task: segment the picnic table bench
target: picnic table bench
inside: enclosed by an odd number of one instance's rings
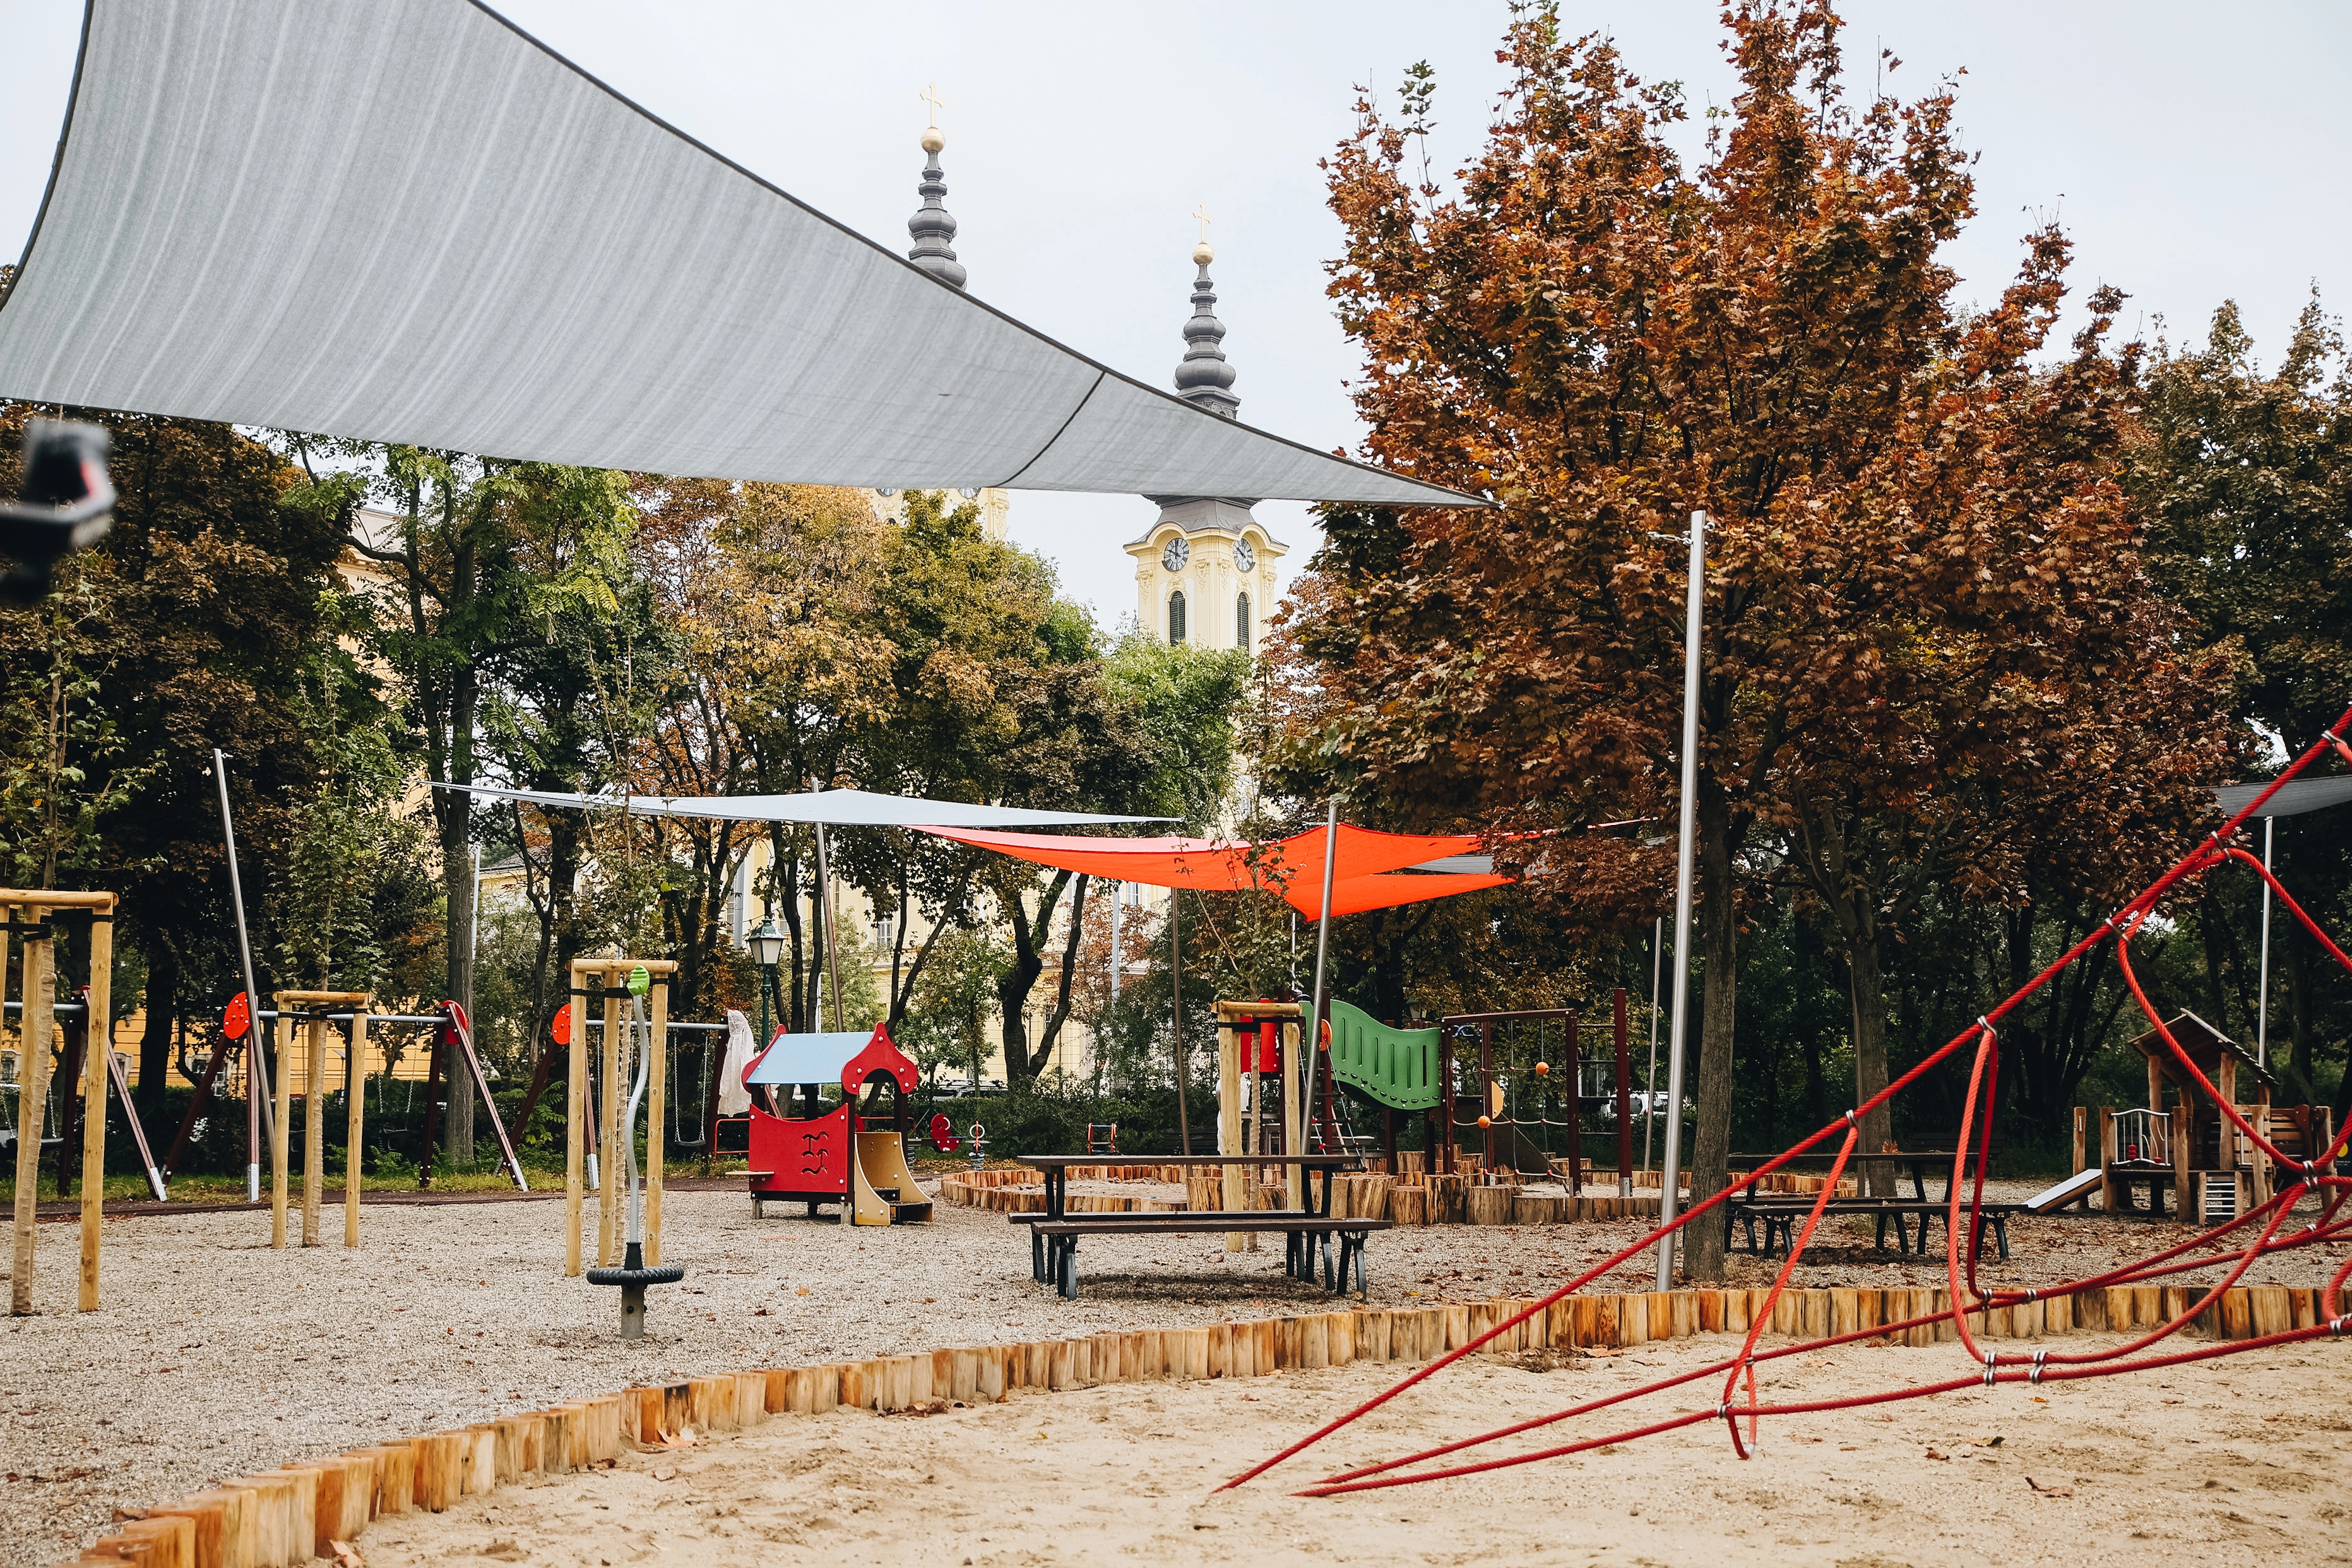
[[[1333,1218],[1329,1214],[1332,1173],[1359,1163],[1351,1155],[1327,1154],[1293,1156],[1223,1155],[1155,1157],[1154,1163],[1212,1167],[1236,1165],[1294,1165],[1325,1174],[1318,1203],[1309,1184],[1307,1207],[1298,1210],[1180,1211],[1166,1213],[1070,1214],[1067,1209],[1068,1167],[1095,1163],[1087,1156],[1022,1156],[1018,1163],[1038,1169],[1045,1181],[1045,1212],[1009,1215],[1012,1223],[1028,1227],[1032,1242],[1033,1278],[1070,1300],[1077,1295],[1076,1253],[1080,1237],[1091,1236],[1223,1233],[1284,1234],[1286,1242],[1285,1273],[1303,1282],[1315,1282],[1319,1266],[1324,1289],[1338,1292],[1369,1289],[1363,1243],[1370,1231],[1391,1228],[1392,1221],[1360,1217]]]
[[[1906,1173],[1914,1188],[1913,1199],[1922,1202],[1931,1201],[1927,1187],[1927,1171],[1932,1166],[1944,1175],[1947,1187],[1951,1165],[1957,1155],[1953,1151],[1923,1150],[1848,1154],[1845,1163],[1848,1170],[1860,1165],[1895,1165],[1898,1183]],[[1779,1156],[1734,1153],[1727,1158],[1731,1173],[1736,1177]],[[1800,1157],[1823,1163],[1835,1158],[1832,1152]],[[1973,1171],[1977,1160],[1973,1150],[1969,1153],[1966,1169]]]
[[[1744,1227],[1748,1250],[1768,1258],[1793,1246],[1796,1229],[1813,1210],[1816,1199],[1803,1194],[1743,1194],[1725,1205],[1726,1247],[1729,1249],[1735,1223]],[[1915,1250],[1908,1222],[1915,1215],[1918,1223],[1916,1251],[1925,1254],[1932,1224],[1948,1214],[1948,1203],[1933,1200],[1832,1197],[1821,1209],[1824,1215],[1865,1215],[1876,1219],[1874,1246],[1883,1250],[1887,1226],[1894,1225],[1900,1251],[1907,1256]],[[1978,1246],[1981,1247],[1986,1228],[1992,1229],[2001,1260],[2011,1258],[2005,1223],[2022,1205],[1985,1205],[1978,1210]],[[1764,1227],[1760,1247],[1757,1231],[1759,1220]]]

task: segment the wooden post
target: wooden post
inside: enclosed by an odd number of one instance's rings
[[[1244,1127],[1240,1100],[1242,1084],[1241,1047],[1237,1043],[1234,1023],[1221,1004],[1217,1010],[1218,1079],[1219,1089],[1219,1152],[1229,1155],[1255,1152],[1244,1142]],[[1243,1166],[1229,1164],[1222,1167],[1222,1205],[1229,1210],[1244,1206],[1239,1200],[1246,1173]],[[1248,1233],[1234,1232],[1224,1235],[1224,1248],[1229,1254],[1244,1250]],[[1254,1033],[1248,1038],[1248,1047],[1254,1055],[1256,1043]]]
[[[32,1313],[36,1208],[51,1054],[53,977],[51,972],[53,946],[47,938],[27,934],[22,944],[23,1007],[19,1016],[20,1073],[11,1286],[11,1315],[24,1316]],[[12,921],[26,915],[39,916],[39,909],[10,904],[7,909]],[[5,948],[0,948],[0,963],[5,963]]]
[[[2257,1147],[2252,1152],[2252,1201],[2256,1206],[2267,1202],[2273,1194],[2273,1173],[2270,1159]],[[2250,1120],[2254,1127],[2266,1137],[2271,1137],[2271,1090],[2268,1085],[2257,1079],[2255,1112]]]
[[[1305,1075],[1301,1071],[1300,1024],[1287,1022],[1283,1028],[1282,1075],[1284,1089],[1285,1157],[1304,1154],[1306,1102]],[[1305,1207],[1305,1175],[1303,1167],[1294,1164],[1284,1166],[1286,1205],[1295,1211]],[[1317,1019],[1317,1026],[1319,1032],[1324,1021]]]
[[[281,1250],[287,1244],[287,1215],[289,1194],[289,1152],[290,1101],[289,1052],[278,1053],[273,1096],[275,1116],[271,1132],[272,1182],[271,1193],[271,1247]],[[280,992],[273,995],[278,1016],[276,1025],[285,1026],[289,993]],[[262,1020],[255,1019],[255,1029],[259,1029]]]
[[[360,1198],[363,1168],[363,1118],[368,1012],[364,1005],[355,1011],[352,1027],[346,1075],[347,1113],[347,1144],[344,1196],[344,1245],[348,1249],[359,1245]]]
[[[566,1026],[568,1055],[565,1125],[566,1151],[565,1274],[568,1279],[582,1274],[583,1189],[583,1121],[586,1096],[585,1013],[582,985],[583,966],[575,960],[571,972],[571,992],[566,1003]]]
[[[2175,1220],[2185,1225],[2196,1225],[2200,1206],[2192,1185],[2190,1145],[2194,1129],[2194,1106],[2184,1085],[2179,1102],[2171,1112],[2171,1138],[2174,1171]]]
[[[304,1167],[301,1203],[302,1247],[310,1247],[321,1245],[321,1195],[323,1185],[323,1128],[326,1026],[324,1019],[313,1018],[306,1024]]]
[[[2102,1214],[2111,1216],[2117,1213],[2117,1187],[2113,1176],[2113,1165],[2117,1153],[2113,1108],[2102,1106],[2097,1109],[2097,1130],[2101,1178],[2099,1190]]]
[[[652,1052],[648,1078],[648,1134],[645,1196],[645,1261],[649,1265],[658,1265],[661,1258],[661,1237],[664,1156],[663,1147],[667,1093],[667,1048],[669,979],[666,975],[656,979],[651,988],[649,1048]]]
[[[617,1201],[625,1151],[620,1125],[623,1099],[619,1084],[621,1005],[618,997],[610,994],[628,973],[626,968],[606,967],[604,975],[604,988],[607,993],[604,1003],[602,1052],[602,1105],[598,1121],[602,1155],[599,1186],[599,1223],[597,1258],[600,1268],[615,1262],[619,1209]]]
[[[80,1270],[79,1309],[94,1312],[100,1306],[100,1271],[108,1086],[111,1058],[110,979],[114,898],[107,894],[104,905],[93,910],[89,950],[89,975],[84,1060],[82,1181],[80,1224]]]
[[[2072,1160],[2070,1174],[2078,1174],[2086,1168],[2086,1140],[2088,1115],[2088,1107],[2078,1106],[2074,1108],[2072,1135]]]

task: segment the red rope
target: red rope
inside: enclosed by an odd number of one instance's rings
[[[2352,724],[2351,710],[2210,837],[2010,996],[1862,1105],[1489,1330],[1225,1482],[1221,1490],[1242,1485],[1354,1422],[1725,1204],[1845,1126],[1845,1135],[1819,1197],[1737,1356],[1706,1367],[1395,1460],[1344,1472],[1299,1494],[1320,1497],[1469,1474],[1576,1453],[1719,1417],[1727,1423],[1736,1452],[1746,1458],[1730,1400],[1744,1373],[1748,1390],[1749,1444],[1762,1415],[1852,1408],[1998,1382],[2067,1380],[2159,1368],[2346,1331],[2342,1296],[2352,1261],[2336,1271],[2322,1293],[2327,1323],[2169,1357],[2122,1360],[2175,1332],[2211,1305],[2263,1255],[2327,1240],[2352,1229],[2352,1221],[2336,1218],[2352,1197],[2352,1182],[2320,1174],[2352,1142],[2352,1124],[2340,1132],[2322,1159],[2291,1162],[2229,1105],[2223,1112],[2267,1157],[2303,1169],[2305,1179],[2227,1224],[2137,1262],[2048,1289],[1980,1292],[1978,1279],[1982,1205],[1999,1068],[1997,1022],[2112,934],[2126,984],[2176,1058],[2219,1105],[2221,1098],[2157,1016],[2129,966],[2128,942],[2175,884],[2236,858],[2252,865],[2332,956],[2352,972],[2352,962],[2267,870],[2228,840],[2283,787],[2331,748],[2352,764],[2352,751],[2334,732]],[[1919,1318],[1758,1352],[1755,1344],[1811,1239],[1853,1149],[1861,1121],[1945,1061],[1973,1036],[1979,1046],[1948,1194],[1946,1251],[1951,1307]],[[2226,1275],[2182,1314],[2133,1341],[2101,1352],[2032,1355],[2003,1372],[2000,1354],[1979,1352],[1967,1326],[1969,1311],[2225,1265]],[[1983,1375],[1884,1393],[1782,1405],[1759,1404],[1754,1376],[1755,1364],[1946,1320],[1972,1357],[1986,1363]],[[1396,1476],[1397,1469],[1672,1388],[1717,1372],[1728,1373],[1719,1406],[1603,1437],[1464,1466]],[[2267,1223],[2249,1245],[2215,1258],[2177,1264],[2172,1259],[2267,1215]],[[1979,1108],[1983,1113],[1969,1196],[1964,1289],[1958,1196]],[[2276,1235],[2296,1202],[2311,1192],[2326,1197],[2321,1217],[2291,1237]]]

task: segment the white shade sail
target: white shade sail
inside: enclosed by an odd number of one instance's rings
[[[904,797],[852,789],[766,795],[672,797],[648,795],[584,794],[513,789],[498,786],[436,784],[436,789],[463,789],[473,795],[564,808],[619,810],[625,806],[632,815],[866,826],[937,826],[966,829],[1147,823],[1171,819],[1019,808]]]
[[[2260,818],[2298,815],[2352,801],[2352,777],[2295,778],[2281,786],[2255,816]],[[2259,783],[2211,787],[2218,805],[2224,814],[2231,816],[2247,807],[2269,784]]]
[[[920,270],[667,126],[470,0],[91,0],[71,106],[50,188],[15,288],[0,306],[0,395],[675,475],[880,488],[973,487],[1449,505],[1485,503],[1268,436],[1116,374]]]

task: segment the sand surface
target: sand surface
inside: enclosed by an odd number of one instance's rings
[[[1714,1423],[1578,1457],[1420,1486],[1315,1500],[1288,1495],[1315,1476],[1492,1426],[1720,1358],[1727,1342],[1710,1339],[1576,1360],[1555,1371],[1478,1359],[1454,1366],[1327,1444],[1239,1492],[1213,1490],[1231,1473],[1392,1382],[1405,1368],[1367,1364],[1244,1380],[1012,1394],[1005,1403],[920,1417],[861,1412],[789,1417],[688,1449],[630,1453],[614,1468],[467,1500],[446,1515],[380,1520],[363,1543],[368,1568],[464,1563],[743,1565],[788,1563],[1092,1564],[1107,1562],[1281,1563],[1813,1563],[1843,1566],[2352,1562],[2350,1352],[2334,1343],[2088,1384],[1980,1391],[1767,1425],[1758,1458],[1741,1462]],[[1927,1349],[1861,1349],[1771,1371],[1767,1398],[1860,1392],[1965,1372],[1957,1345]],[[1651,1415],[1714,1403],[1714,1385],[1666,1393],[1629,1409]],[[1585,1417],[1577,1436],[1599,1436],[1633,1422]]]
[[[940,1205],[930,1226],[855,1230],[773,1215],[757,1221],[740,1193],[671,1193],[667,1257],[690,1269],[683,1286],[654,1291],[645,1342],[617,1341],[615,1292],[562,1277],[561,1205],[526,1202],[369,1206],[359,1252],[341,1248],[340,1214],[327,1213],[327,1247],[272,1251],[267,1213],[186,1214],[111,1219],[105,1227],[102,1310],[75,1312],[78,1229],[68,1223],[39,1226],[34,1317],[0,1321],[0,1563],[42,1563],[103,1534],[116,1508],[154,1503],[289,1460],[441,1430],[628,1385],[746,1368],[1324,1310],[1332,1299],[1282,1277],[1279,1239],[1257,1254],[1226,1255],[1217,1237],[1106,1237],[1085,1244],[1082,1299],[1065,1302],[1030,1279],[1026,1242],[1003,1215]],[[1372,1304],[1538,1294],[1643,1233],[1636,1222],[1537,1227],[1425,1226],[1372,1237]],[[1987,1281],[2011,1286],[2079,1275],[2177,1240],[2172,1226],[2072,1216],[2013,1222],[2014,1261],[1986,1268]],[[1900,1258],[1831,1231],[1808,1260],[1803,1285],[1938,1285],[1942,1258]],[[2352,1250],[2341,1243],[2263,1262],[2251,1282],[2318,1283]],[[1776,1265],[1735,1254],[1734,1283],[1764,1283]],[[1597,1289],[1646,1289],[1647,1255]],[[2305,1400],[2308,1409],[2348,1407],[2341,1378]]]

